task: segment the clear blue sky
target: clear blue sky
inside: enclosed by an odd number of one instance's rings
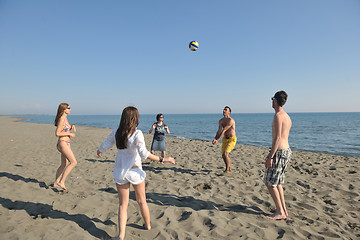
[[[270,99],[277,90],[285,90],[290,94],[285,109],[290,112],[325,112],[360,111],[360,0],[313,0],[295,1],[283,0],[271,1],[267,0],[191,1],[163,1],[67,0],[56,1],[0,0],[0,114],[55,114],[59,103],[68,102],[72,108],[72,114],[119,114],[126,105],[134,105],[143,113],[220,113],[225,105],[229,105],[235,113],[272,112]],[[191,52],[187,47],[191,40],[199,41],[199,51]]]

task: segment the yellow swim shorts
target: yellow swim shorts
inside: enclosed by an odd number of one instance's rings
[[[226,152],[230,153],[234,148],[236,144],[237,139],[236,136],[234,136],[229,138],[223,137],[222,140],[222,153]]]

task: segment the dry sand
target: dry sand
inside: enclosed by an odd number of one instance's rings
[[[230,155],[232,163],[233,173],[227,176],[217,176],[225,168],[220,153],[221,144],[213,146],[211,142],[167,137],[167,154],[176,158],[177,164],[173,165],[144,161],[143,167],[147,174],[146,183],[146,190],[151,215],[152,229],[148,231],[142,229],[143,223],[132,188],[130,195],[126,239],[300,239],[360,239],[360,179],[359,158],[308,152],[293,152],[293,159],[288,168],[284,186],[289,215],[288,220],[272,221],[264,217],[275,207],[262,181],[264,167],[263,162],[269,149],[260,147],[237,145]],[[60,163],[60,154],[56,149],[55,126],[44,124],[23,123],[6,116],[0,116],[0,184],[0,240],[27,239],[31,240],[48,239],[52,240],[106,239],[117,234],[117,220],[118,200],[112,176],[112,171],[116,151],[115,147],[106,152],[101,159],[96,156],[96,149],[112,130],[106,129],[77,126],[77,137],[72,139],[71,146],[79,163],[70,174],[66,183],[69,192],[60,191],[50,187],[54,180],[56,170]],[[150,147],[152,136],[145,134],[146,145]]]

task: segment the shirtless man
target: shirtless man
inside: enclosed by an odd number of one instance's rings
[[[270,152],[265,159],[265,169],[264,181],[273,200],[276,206],[276,209],[274,214],[267,216],[268,219],[275,220],[286,219],[288,213],[285,204],[284,194],[282,186],[284,182],[286,168],[291,158],[291,150],[289,146],[288,139],[289,134],[292,123],[288,114],[283,110],[283,106],[286,102],[288,96],[285,91],[279,91],[272,98],[272,107],[274,108],[275,112],[272,125],[272,146]]]
[[[225,163],[226,167],[226,168],[223,174],[225,174],[231,172],[231,168],[229,154],[234,148],[236,144],[237,139],[235,135],[235,121],[230,116],[231,111],[230,107],[226,106],[225,107],[223,111],[223,118],[219,120],[219,127],[216,135],[213,141],[212,140],[212,144],[217,144],[220,139],[224,136],[222,140],[222,157]]]

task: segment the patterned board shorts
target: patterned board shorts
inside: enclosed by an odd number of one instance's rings
[[[275,155],[274,157],[272,166],[268,168],[266,168],[264,177],[263,181],[266,185],[271,186],[276,186],[279,184],[283,184],[285,179],[285,171],[287,166],[291,159],[292,152],[290,148],[288,149],[278,150]]]

